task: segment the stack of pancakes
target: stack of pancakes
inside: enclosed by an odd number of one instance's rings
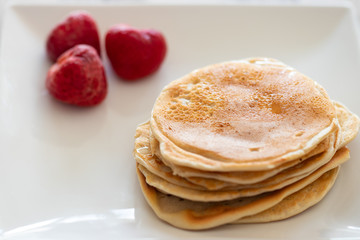
[[[346,146],[357,134],[360,123],[359,118],[342,105],[331,100],[324,89],[311,79],[277,60],[264,58],[255,58],[212,65],[195,71],[171,83],[164,88],[155,102],[149,122],[139,125],[136,131],[134,157],[137,162],[137,173],[143,193],[147,201],[158,217],[177,227],[187,229],[206,229],[229,223],[269,222],[287,218],[303,211],[320,201],[331,188],[337,176],[340,165],[349,159],[349,151]]]

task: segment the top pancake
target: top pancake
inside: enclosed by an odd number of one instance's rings
[[[282,63],[272,59],[257,58],[233,62],[229,62],[212,65],[193,72],[171,83],[162,90],[154,105],[150,122],[152,132],[160,144],[160,150],[163,157],[177,165],[210,171],[247,171],[274,168],[283,163],[297,158],[309,152],[331,133],[337,126],[337,122],[335,109],[325,90],[309,78]]]

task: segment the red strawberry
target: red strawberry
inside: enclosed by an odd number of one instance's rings
[[[151,29],[137,29],[128,25],[120,24],[112,27],[107,32],[105,40],[106,50],[109,59],[114,70],[119,77],[128,80],[135,80],[146,76],[154,72],[159,68],[165,57],[167,48],[165,38],[159,31]]]
[[[46,86],[50,93],[57,99],[63,102],[80,106],[90,106],[98,104],[103,101],[107,94],[107,83],[104,68],[100,58],[94,48],[88,45],[77,45],[64,53],[60,56],[55,64],[51,66],[47,74],[46,82]]]
[[[87,44],[93,46],[97,51],[100,57],[100,43],[99,36],[96,24],[94,20],[87,12],[83,11],[76,11],[71,13],[66,19],[58,24],[50,33],[47,40],[46,47],[47,52],[48,56],[51,60],[55,62],[56,60],[62,53],[78,44]]]

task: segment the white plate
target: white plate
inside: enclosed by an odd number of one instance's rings
[[[133,138],[136,125],[148,119],[155,98],[164,85],[196,68],[218,62],[255,56],[266,56],[280,59],[316,80],[327,89],[330,96],[346,105],[355,113],[360,114],[359,93],[360,70],[359,43],[352,8],[347,5],[254,5],[234,2],[226,4],[186,4],[107,2],[94,1],[90,4],[54,1],[48,3],[28,1],[9,2],[4,7],[1,54],[0,109],[0,225],[2,239],[88,239],[229,239],[266,238],[305,239],[351,237],[360,237],[360,173],[360,143],[359,138],[350,144],[352,159],[343,166],[335,186],[322,202],[302,214],[284,221],[266,224],[231,225],[200,232],[179,230],[159,220],[145,203],[137,182],[132,154]],[[87,9],[98,22],[103,42],[104,33],[111,25],[121,22],[144,28],[150,27],[160,29],[167,38],[169,49],[166,60],[161,68],[155,75],[136,83],[125,83],[115,77],[103,52],[109,83],[109,96],[99,107],[84,109],[76,108],[59,103],[51,98],[44,87],[45,76],[50,64],[45,55],[44,48],[46,37],[51,28],[71,11],[77,9]]]

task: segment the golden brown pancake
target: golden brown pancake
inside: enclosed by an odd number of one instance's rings
[[[323,178],[328,178],[328,181],[316,181],[303,188],[287,197],[280,202],[274,206],[260,213],[245,217],[237,220],[233,222],[234,224],[245,223],[260,223],[277,221],[285,219],[296,215],[302,212],[316,204],[323,199],[332,187],[335,181],[340,168],[340,166],[336,167],[338,168],[333,169],[334,173],[328,172],[323,175]]]
[[[169,168],[171,168],[172,172],[176,175],[186,178],[190,181],[198,181],[205,178],[228,182],[228,183],[241,184],[250,184],[258,182],[273,176],[278,173],[286,169],[296,165],[304,161],[309,158],[325,151],[331,145],[329,136],[316,146],[313,150],[297,159],[285,163],[272,169],[255,171],[218,172],[216,171],[205,171],[177,165],[173,164],[162,157],[160,152],[159,145],[158,141],[150,133],[150,147],[152,154],[156,156],[159,160],[158,163],[164,165]]]
[[[156,156],[151,153],[149,141],[149,123],[145,123],[138,126],[135,137],[134,157],[136,161],[153,174],[175,185],[177,185],[191,189],[198,190],[233,190],[254,188],[258,188],[258,190],[264,189],[264,187],[277,186],[278,188],[286,184],[290,184],[299,179],[306,176],[330,160],[336,150],[340,138],[337,133],[332,133],[328,140],[331,142],[323,153],[316,155],[300,162],[296,165],[286,169],[275,175],[253,184],[239,184],[231,183],[209,178],[184,178],[174,175],[171,168],[164,165]],[[142,172],[146,175],[151,176],[150,173],[145,174],[143,168]],[[152,176],[152,180],[157,177]],[[242,172],[246,174],[250,172]],[[212,174],[210,171],[208,175]],[[288,179],[285,183],[284,181]]]
[[[157,139],[150,135],[150,142],[152,154],[157,155],[162,161],[159,160],[155,162],[159,165],[158,168],[167,168],[167,171],[179,176],[186,178],[189,181],[202,186],[210,190],[215,190],[235,186],[239,184],[251,184],[259,182],[269,178],[290,167],[292,167],[303,162],[307,159],[324,151],[329,147],[330,137],[327,138],[317,146],[317,147],[307,154],[296,160],[283,164],[276,168],[269,170],[262,171],[222,172],[211,172],[203,171],[186,167],[183,167],[171,164],[165,161],[170,166],[165,166],[159,152]],[[359,119],[356,115],[352,113],[346,108],[338,103],[334,102],[336,108],[336,112],[338,117],[342,134],[341,137],[341,142],[339,148],[348,144],[357,134],[359,127]],[[148,134],[147,129],[145,134]]]
[[[334,105],[336,108],[337,117],[342,131],[342,137],[341,142],[339,147],[341,147],[345,146],[355,138],[359,130],[360,124],[360,120],[358,116],[353,113],[343,105],[338,102],[334,101]]]
[[[138,126],[136,130],[134,148],[133,155],[138,164],[142,165],[144,167],[149,171],[154,174],[166,179],[170,182],[184,187],[201,190],[205,190],[205,188],[190,182],[183,178],[178,176],[173,175],[172,170],[161,162],[156,156],[152,155],[150,148],[149,139],[149,123],[147,122]]]
[[[307,77],[293,69],[275,60],[261,58],[244,61],[230,62],[212,65],[193,72],[171,83],[162,90],[154,105],[150,122],[152,132],[160,144],[161,155],[168,161],[176,165],[208,171],[247,171],[271,169],[304,155],[311,151],[335,129],[337,120],[334,106],[323,88]]]
[[[328,170],[326,173],[323,173],[324,169],[318,170],[297,182],[277,191],[251,197],[234,199],[230,201],[212,202],[203,202],[191,201],[176,197],[172,195],[162,193],[147,184],[145,178],[138,169],[137,172],[140,184],[145,197],[148,203],[159,218],[174,226],[185,229],[190,229],[195,230],[211,228],[225,224],[231,223],[242,218],[260,213],[274,206],[279,203],[287,197],[302,189],[312,183],[311,188],[311,192],[324,191],[324,185],[331,185],[336,177],[337,173],[336,167],[346,161],[349,157],[349,152],[347,148],[342,148],[336,153],[334,157],[327,166]],[[308,201],[300,195],[299,199],[303,201]]]
[[[283,188],[312,174],[315,170],[324,172],[329,170],[327,164],[331,165],[334,163],[328,162],[333,155],[332,151],[328,156],[329,158],[324,165],[312,171],[291,177],[286,178],[281,181],[272,181],[273,179],[263,184],[259,184],[254,186],[250,185],[250,186],[245,185],[238,188],[209,191],[210,190],[201,190],[193,189],[181,186],[177,184],[171,183],[165,179],[153,174],[141,165],[140,164],[139,169],[145,177],[147,183],[162,192],[190,200],[208,202],[229,200],[242,197],[246,197],[258,195],[263,193],[277,190]]]

